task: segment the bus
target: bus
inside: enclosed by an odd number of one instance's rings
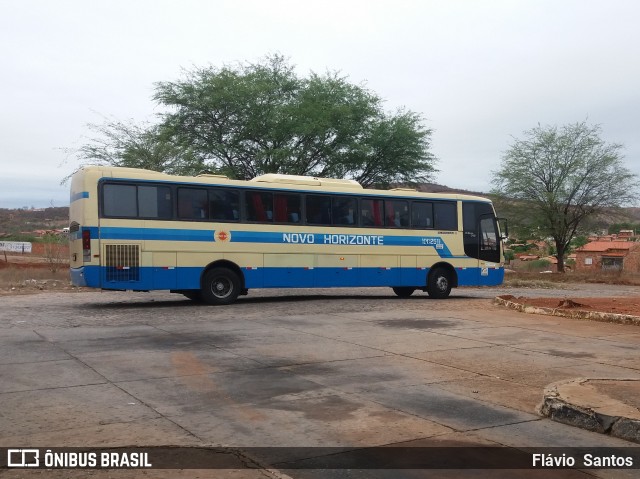
[[[211,304],[230,304],[253,288],[391,287],[397,296],[405,298],[420,290],[437,299],[446,298],[454,287],[500,285],[504,276],[503,238],[491,201],[483,197],[455,194],[426,194],[406,187],[387,190],[365,189],[354,180],[322,178],[267,173],[245,182],[210,173],[188,178],[141,169],[91,166],[82,168],[72,176],[69,225],[71,278],[74,285],[111,290],[136,291],[169,290]]]

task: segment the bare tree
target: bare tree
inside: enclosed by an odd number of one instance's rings
[[[44,247],[44,256],[45,260],[49,266],[49,269],[52,273],[56,273],[62,267],[67,265],[68,259],[68,249],[64,247],[68,245],[68,235],[60,235],[48,234],[43,237]]]
[[[600,137],[600,126],[581,122],[560,127],[554,126],[537,127],[525,132],[523,139],[516,139],[504,155],[500,168],[495,174],[494,193],[515,202],[518,218],[513,218],[537,229],[542,234],[553,238],[557,250],[558,272],[564,272],[564,256],[570,242],[587,220],[609,208],[616,208],[636,201],[638,184],[636,176],[623,165],[621,153],[622,145],[603,141]]]

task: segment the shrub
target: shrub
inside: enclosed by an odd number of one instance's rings
[[[525,269],[529,271],[531,271],[547,269],[551,264],[548,260],[542,259],[532,261],[528,262],[525,263]]]
[[[61,235],[46,235],[43,237],[44,249],[44,257],[49,266],[50,271],[54,273],[58,271],[59,268],[66,264],[67,260],[67,251],[68,237]]]

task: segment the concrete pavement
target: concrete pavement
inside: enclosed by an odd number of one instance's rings
[[[554,422],[536,412],[546,387],[553,382],[586,377],[640,379],[640,333],[635,326],[588,322],[555,317],[528,315],[502,309],[490,303],[495,293],[489,290],[456,290],[450,300],[436,301],[421,296],[398,300],[389,290],[351,290],[258,292],[227,308],[194,305],[178,296],[161,293],[61,293],[3,297],[0,312],[0,446],[111,446],[134,445],[229,446],[341,446],[354,447],[430,443],[526,447],[628,447],[631,442]],[[634,477],[633,470],[572,471],[572,477]],[[292,477],[308,477],[308,471],[297,471]]]
[[[640,382],[636,379],[614,379],[602,377],[600,378],[577,378],[553,383],[545,388],[542,402],[539,407],[540,413],[558,422],[617,437],[640,444]],[[596,311],[567,310],[559,308],[550,308],[527,306],[511,300],[512,295],[496,296],[494,302],[498,305],[524,313],[597,321],[640,326],[640,316]]]

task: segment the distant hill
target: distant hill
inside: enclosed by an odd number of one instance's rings
[[[461,194],[471,195],[478,196],[488,196],[488,193],[470,191],[468,190],[452,188],[446,186],[433,183],[426,183],[422,184],[416,185],[416,189],[421,192],[432,193],[438,193]]]
[[[31,232],[37,230],[60,229],[68,226],[69,220],[69,207],[51,207],[49,208],[27,209],[6,209],[0,208],[0,236],[13,235]]]
[[[632,219],[632,222],[636,223],[640,223],[640,208],[638,207],[628,207],[630,208],[625,208],[625,210],[629,215],[630,219]]]

